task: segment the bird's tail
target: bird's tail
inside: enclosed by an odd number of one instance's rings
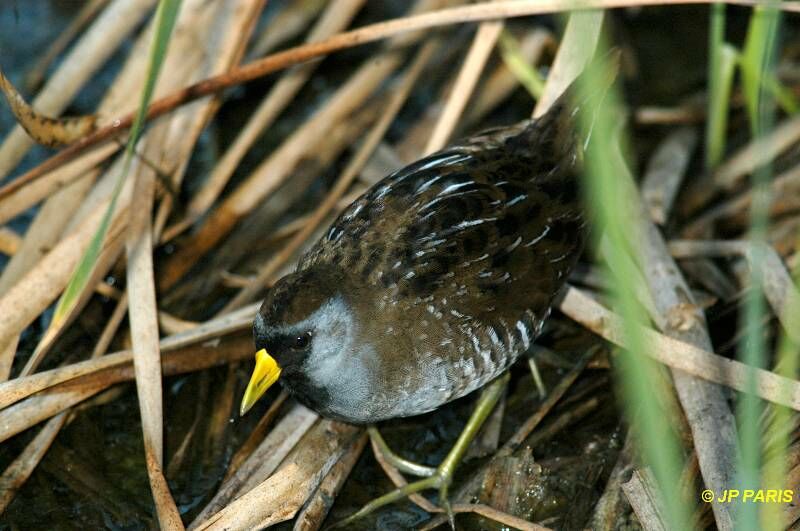
[[[578,118],[580,112],[589,111],[601,105],[618,75],[620,67],[620,51],[615,48],[600,56],[593,59],[555,101],[545,114],[532,121],[531,127],[542,129],[554,129],[552,134],[556,146],[562,146],[567,149],[574,149],[578,136],[579,125]],[[589,142],[591,132],[591,126],[584,141]]]

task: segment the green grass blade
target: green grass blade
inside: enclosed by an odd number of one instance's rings
[[[540,98],[544,90],[544,81],[537,71],[525,60],[521,51],[517,40],[505,29],[501,34],[499,40],[499,50],[505,65],[532,96],[537,100]]]
[[[618,177],[625,169],[618,166],[623,163],[619,144],[619,118],[613,90],[602,98],[593,87],[603,86],[603,74],[593,68],[579,78],[582,106],[580,113],[581,125],[584,135],[589,137],[585,160],[585,171],[588,196],[587,200],[597,226],[603,227],[608,243],[605,259],[615,304],[624,320],[624,332],[631,348],[623,351],[618,358],[618,380],[621,386],[627,415],[638,438],[643,458],[653,472],[664,506],[667,529],[691,529],[689,505],[680,495],[679,488],[683,461],[678,440],[668,419],[674,417],[663,410],[664,405],[672,402],[662,394],[665,390],[656,365],[642,354],[649,346],[640,333],[643,312],[636,298],[637,289],[631,283],[642,276],[635,269],[635,262],[627,257],[628,250],[635,249],[635,238],[627,221],[633,217],[628,211],[637,201],[625,198],[629,192]]]
[[[742,84],[746,107],[754,137],[760,136],[759,128],[764,117],[760,106],[768,102],[762,96],[764,81],[773,75],[769,66],[772,62],[774,53],[774,47],[780,20],[780,11],[774,7],[766,5],[761,5],[754,8],[749,25],[741,62]]]
[[[739,57],[738,49],[728,44],[722,44],[714,55],[718,55],[719,69],[716,80],[710,83],[708,107],[708,117],[706,127],[706,169],[716,168],[722,160],[725,152],[729,106],[735,70]]]
[[[779,82],[774,72],[775,43],[780,23],[779,12],[762,10],[758,17],[754,14],[748,34],[747,50],[754,50],[745,56],[746,61],[743,65],[743,75],[746,71],[751,84],[759,82],[757,93],[752,85],[745,95],[753,136],[757,139],[767,134],[773,125],[775,100],[788,112],[796,111],[796,101]],[[762,440],[757,420],[763,418],[762,403],[751,396],[743,398],[741,423],[753,427],[750,433],[742,433],[748,442],[743,451],[743,476],[751,481],[754,489],[760,485],[755,482],[761,479],[761,486],[768,488],[772,485],[785,485],[787,480],[786,453],[790,441],[788,427],[793,426],[792,413],[785,408],[772,406]],[[767,311],[761,280],[763,276],[763,258],[755,251],[750,280],[753,287],[745,302],[746,345],[741,356],[748,364],[764,366],[767,347],[760,324]],[[769,220],[771,165],[756,169],[752,177],[753,197],[750,219],[750,239],[757,249],[766,244]],[[780,507],[772,507],[767,504],[761,510],[760,518],[751,507],[741,519],[747,524],[760,522],[762,529],[775,531],[785,528],[783,512]],[[798,347],[785,334],[778,346],[776,371],[795,379]],[[763,469],[759,470],[758,451],[763,449]],[[756,37],[764,42],[755,43]]]
[[[57,304],[50,328],[54,329],[60,326],[77,303],[81,293],[85,290],[101,251],[122,187],[130,168],[131,160],[145,121],[147,108],[152,97],[158,75],[164,59],[180,6],[182,0],[161,0],[156,11],[155,28],[151,48],[147,75],[141,96],[140,103],[126,146],[123,166],[114,188],[110,203],[99,226]]]
[[[705,165],[708,170],[712,169],[719,165],[725,152],[726,138],[730,98],[735,70],[739,57],[738,49],[724,41],[725,27],[725,4],[713,4],[711,13],[709,43],[708,104],[708,115],[705,134]]]
[[[792,91],[780,82],[780,81],[775,74],[768,76],[764,81],[768,90],[775,99],[778,105],[788,114],[792,115],[797,113],[800,108],[800,104]]]
[[[718,165],[724,153],[725,147],[725,134],[727,126],[728,108],[733,69],[731,64],[727,70],[725,67],[730,61],[731,48],[724,43],[725,23],[725,4],[713,4],[711,8],[709,40],[708,97],[708,114],[705,135],[705,163],[707,169],[712,169]],[[724,75],[729,69],[728,76]]]
[[[772,415],[766,428],[766,440],[764,444],[765,461],[763,475],[763,483],[768,489],[770,485],[786,485],[789,471],[787,467],[787,450],[791,440],[790,436],[796,424],[793,411],[786,407],[774,405],[770,406]],[[800,366],[800,344],[784,331],[779,338],[774,372],[793,380],[797,379],[797,373]],[[784,522],[785,516],[783,508],[775,504],[767,504],[763,507],[764,513],[762,520],[763,528],[769,531],[775,531],[786,528],[791,522]],[[800,310],[794,298],[790,298],[786,308],[787,322],[800,322]],[[795,286],[800,285],[800,264],[797,264],[791,276]],[[791,390],[787,387],[781,390],[784,396],[791,396]],[[795,248],[800,248],[800,235],[797,236]]]
[[[776,8],[767,5],[757,7],[751,17],[742,58],[742,83],[749,118],[754,128],[758,115],[758,110],[759,92],[766,88],[773,100],[770,104],[777,103],[787,114],[794,114],[800,109],[800,105],[793,92],[782,84],[775,73],[764,68],[763,62],[768,60],[771,52],[768,48],[770,41],[776,38],[780,21],[780,11]]]
[[[762,80],[772,76],[777,36],[780,21],[778,9],[768,6],[759,6],[753,10],[741,62],[742,86],[753,138],[757,140],[765,135],[772,126],[774,118],[774,101]],[[745,343],[740,348],[739,357],[746,364],[757,367],[764,367],[766,347],[761,322],[767,310],[762,285],[763,271],[763,246],[766,242],[768,224],[770,164],[755,170],[752,177],[753,198],[750,215],[749,237],[754,247],[750,277],[750,288],[745,300],[743,323]],[[756,383],[754,374],[750,372],[746,384],[747,392],[741,394],[737,411],[740,427],[742,463],[740,469],[741,489],[758,489],[761,484],[761,418],[764,404],[755,396]],[[758,507],[754,504],[739,504],[736,524],[738,529],[757,529],[759,522]]]

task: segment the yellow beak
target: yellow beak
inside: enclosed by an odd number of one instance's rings
[[[264,348],[255,353],[256,365],[242,400],[240,408],[240,415],[244,415],[257,401],[277,380],[281,373],[281,369],[278,365],[275,359],[268,354]]]

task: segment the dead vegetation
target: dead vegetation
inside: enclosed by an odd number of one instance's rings
[[[3,76],[0,80],[20,125],[5,133],[0,152],[0,262],[0,465],[0,506],[12,526],[101,525],[205,529],[252,529],[294,520],[294,529],[319,529],[406,479],[388,463],[371,458],[364,429],[320,418],[276,390],[245,419],[235,417],[253,351],[249,333],[258,299],[351,200],[387,172],[441,147],[458,134],[541,114],[587,64],[603,34],[622,50],[625,82],[641,85],[636,39],[614,39],[637,15],[624,10],[574,12],[561,32],[548,14],[568,10],[563,0],[466,3],[455,0],[418,0],[403,10],[360,0],[277,2],[264,13],[262,1],[184,0],[144,130],[88,283],[66,316],[51,325],[52,311],[107,211],[123,161],[123,147],[146,75],[156,0],[107,0],[87,3],[69,28],[24,73],[37,94],[29,108]],[[733,353],[745,330],[736,321],[756,274],[768,306],[761,326],[771,350],[779,340],[799,344],[800,295],[790,272],[797,266],[799,118],[782,114],[774,129],[760,138],[740,140],[731,126],[732,146],[718,167],[702,169],[705,86],[696,86],[663,106],[643,100],[629,113],[633,150],[612,152],[635,240],[628,260],[637,272],[638,301],[650,324],[637,328],[649,348],[637,353],[659,362],[657,401],[662,402],[682,447],[679,490],[697,528],[733,528],[733,505],[699,502],[702,488],[720,492],[736,485],[739,438],[731,389],[791,409],[783,426],[785,483],[764,488],[798,489],[800,382],[771,355],[754,368]],[[514,368],[511,389],[475,444],[453,496],[465,527],[667,529],[660,491],[637,447],[637,434],[622,418],[612,371],[618,347],[635,346],[608,293],[609,282],[588,252],[532,358],[536,387],[525,362]],[[390,446],[434,465],[456,435],[471,398],[424,417],[395,422],[385,429]],[[128,38],[132,45],[93,115],[54,121]],[[415,494],[409,503],[386,510],[363,525],[432,528],[445,522],[434,502]],[[759,197],[746,179],[768,163],[775,166],[766,208],[771,222],[764,242],[748,241],[749,212]],[[797,36],[787,30],[776,70],[789,93],[797,94],[796,56]],[[46,144],[70,144],[45,160],[26,158],[34,140]],[[593,8],[648,6],[673,2],[642,0],[596,0]],[[797,525],[797,503],[779,509],[780,528]],[[729,100],[732,124],[744,114],[741,90]],[[616,250],[598,233],[598,263]],[[770,427],[777,411],[769,406],[756,421]],[[797,11],[797,3],[783,2],[781,10]],[[17,220],[36,209],[29,225]]]

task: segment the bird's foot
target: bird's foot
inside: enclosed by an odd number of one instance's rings
[[[508,379],[508,374],[504,374],[484,389],[470,418],[455,444],[441,464],[435,469],[406,460],[392,452],[388,447],[378,431],[373,426],[368,429],[374,445],[385,460],[401,471],[425,478],[405,485],[370,502],[352,515],[334,524],[331,528],[342,528],[386,505],[427,489],[439,489],[439,510],[447,514],[452,529],[455,530],[455,517],[447,495],[455,470],[486,419],[493,409],[502,394]]]
[[[345,528],[357,520],[366,516],[384,506],[403,499],[413,494],[429,489],[438,489],[439,493],[438,503],[442,511],[446,513],[450,522],[451,528],[455,530],[455,518],[448,497],[448,493],[453,477],[453,469],[443,465],[439,467],[428,477],[408,484],[373,500],[352,515],[332,525],[329,529],[336,529]]]

